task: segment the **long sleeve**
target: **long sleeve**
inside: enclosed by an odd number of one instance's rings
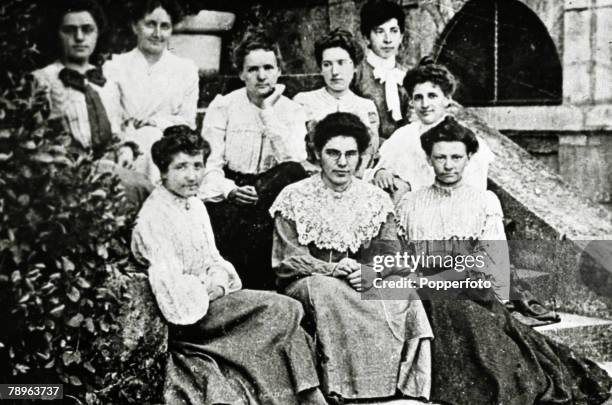
[[[268,109],[263,109],[259,112],[264,128],[264,136],[268,138],[272,147],[272,150],[278,162],[292,161],[301,162],[306,160],[307,156],[304,138],[307,132],[306,127],[306,116],[301,108],[295,108],[290,119],[281,120],[278,111],[275,111],[275,107]]]
[[[139,221],[133,233],[132,242],[132,250],[136,258],[143,264],[148,264],[148,274],[152,290],[161,311],[168,322],[179,325],[193,324],[206,315],[209,305],[209,299],[206,286],[197,276],[183,273],[182,263],[177,254],[169,245],[162,221],[145,220]]]
[[[398,253],[400,253],[402,248],[399,240],[396,222],[394,214],[389,213],[386,220],[382,225],[378,234],[361,252],[362,264],[369,267],[373,267],[373,261],[375,256],[394,256]],[[404,275],[410,273],[410,269],[397,267],[385,268],[381,273],[381,277],[384,278],[391,275],[398,274]]]
[[[209,142],[211,149],[211,153],[207,161],[206,170],[200,196],[207,201],[218,202],[227,198],[228,195],[236,186],[234,182],[226,178],[223,169],[225,165],[225,141],[228,122],[228,102],[223,96],[219,95],[210,104],[203,123],[202,132],[203,138]]]
[[[336,263],[329,263],[316,258],[311,255],[307,246],[299,244],[297,231],[294,222],[285,218],[281,214],[276,214],[274,220],[274,227],[272,257],[272,266],[276,273],[280,284],[283,285],[295,279],[305,277],[316,273],[326,275],[331,275]]]
[[[400,158],[408,159],[410,158],[403,153],[405,149],[405,145],[402,145],[401,138],[401,133],[396,131],[387,141],[380,146],[378,153],[379,155],[379,159],[377,163],[373,168],[365,170],[363,178],[365,180],[371,182],[378,171],[382,169],[388,170],[394,175],[400,177],[401,168],[396,166],[396,161]],[[403,154],[405,156],[399,156]]]

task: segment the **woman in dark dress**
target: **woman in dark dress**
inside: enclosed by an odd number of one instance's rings
[[[445,119],[422,135],[421,144],[436,175],[435,183],[429,187],[406,194],[397,206],[400,234],[406,243],[419,247],[419,252],[443,241],[463,241],[485,257],[485,270],[493,279],[495,288],[487,290],[468,289],[456,292],[457,296],[437,300],[431,291],[423,290],[421,294],[435,338],[432,343],[432,383],[431,400],[438,403],[462,405],[515,404],[601,404],[609,397],[612,384],[610,377],[592,361],[579,357],[567,347],[553,341],[514,319],[502,303],[509,298],[509,265],[507,245],[502,221],[503,215],[499,201],[491,191],[477,189],[465,183],[462,178],[465,166],[478,147],[478,142],[473,133],[449,116]]]

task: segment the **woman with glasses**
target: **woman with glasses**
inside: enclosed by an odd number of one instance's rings
[[[421,302],[410,298],[410,290],[401,300],[365,299],[371,292],[375,271],[371,264],[376,256],[395,253],[399,247],[391,201],[384,191],[355,177],[355,172],[369,143],[368,129],[358,117],[352,114],[339,112],[328,115],[317,124],[314,134],[314,145],[322,173],[285,187],[269,210],[275,221],[272,263],[281,292],[301,301],[305,309],[307,325],[315,337],[322,375],[322,390],[331,402],[337,401],[409,397],[428,398],[430,386],[430,341],[432,334]],[[391,267],[379,273],[381,278],[392,278],[399,275],[400,269]]]

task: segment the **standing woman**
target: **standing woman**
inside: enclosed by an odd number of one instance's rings
[[[409,97],[402,85],[406,69],[397,59],[405,28],[405,15],[401,6],[394,2],[385,1],[368,1],[362,8],[360,14],[360,30],[368,46],[364,60],[357,66],[353,89],[357,95],[373,100],[376,105],[380,119],[380,144],[390,137],[393,132],[406,123],[408,109]]]
[[[137,46],[133,50],[115,57],[104,65],[105,74],[116,82],[120,92],[123,114],[122,123],[125,128],[126,138],[136,143],[140,148],[141,155],[136,158],[135,169],[145,174],[154,182],[159,180],[159,174],[150,157],[151,144],[161,138],[164,128],[175,125],[186,125],[194,129],[197,107],[199,85],[197,68],[192,61],[175,55],[167,49],[174,25],[179,22],[182,12],[178,4],[170,0],[144,0],[136,3],[131,12],[132,29],[137,38]]]

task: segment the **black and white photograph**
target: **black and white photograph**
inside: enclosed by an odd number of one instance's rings
[[[0,405],[612,405],[612,0],[3,0],[0,4],[0,332]]]

